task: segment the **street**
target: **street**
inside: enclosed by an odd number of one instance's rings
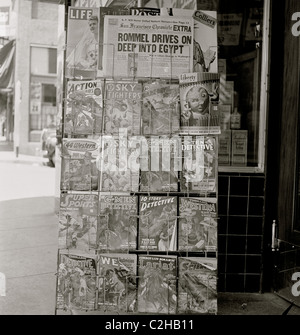
[[[0,294],[0,315],[55,315],[55,300],[57,249],[57,228],[58,218],[54,211],[55,197],[55,168],[44,166],[41,157],[28,156],[20,155],[17,159],[13,152],[6,152],[0,151],[0,272],[5,279],[5,289],[3,293],[3,280],[2,284],[2,294]]]

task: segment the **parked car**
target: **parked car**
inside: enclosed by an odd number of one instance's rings
[[[55,124],[50,124],[48,128],[44,128],[42,131],[41,136],[41,149],[43,153],[43,157],[48,158],[49,160],[49,165],[53,167],[55,167],[55,152],[57,140],[56,135],[56,128]]]

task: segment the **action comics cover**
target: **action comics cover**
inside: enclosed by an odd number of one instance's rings
[[[166,136],[153,136],[145,138],[141,143],[140,168],[140,191],[145,192],[174,192],[178,191],[179,173],[181,149],[180,143],[177,138]]]
[[[105,96],[104,103],[105,101],[104,118],[104,132],[107,134],[111,134],[115,135],[119,134],[119,128],[127,129],[127,133],[129,136],[134,135],[140,135],[140,127],[142,96],[142,84],[136,81],[131,81],[105,80]]]
[[[217,258],[201,257],[178,257],[178,314],[195,314],[193,313],[202,314],[217,314]]]
[[[179,84],[173,83],[170,84],[160,80],[155,81],[152,80],[143,82],[142,105],[142,135],[167,135],[179,132],[180,124],[180,112],[179,89]]]
[[[62,143],[61,175],[61,190],[80,191],[97,191],[98,187],[99,175],[96,163],[96,160],[99,154],[99,147],[98,140],[94,139],[76,138],[63,138]]]
[[[58,230],[59,238],[59,249],[68,249],[72,251],[80,250],[89,253],[95,253],[96,247],[96,236],[98,216],[98,205],[99,197],[97,192],[89,193],[83,192],[69,193],[61,192],[60,199],[59,222],[59,232]]]
[[[57,277],[56,308],[62,310],[68,311],[77,310],[83,310],[90,311],[96,309],[96,281],[97,275],[96,256],[73,253],[61,252],[59,254]]]
[[[98,50],[99,14],[99,8],[79,7],[70,6],[68,10],[68,21],[66,53],[66,78],[84,80],[95,79],[97,75]]]
[[[69,80],[67,83],[67,95],[65,113],[65,117],[64,130],[65,134],[74,135],[79,135],[100,134],[102,130],[103,100],[103,88],[101,80],[77,81]]]
[[[102,311],[121,312],[136,312],[136,301],[137,283],[136,279],[137,275],[137,254],[116,253],[114,254],[106,253],[98,255],[98,272],[99,274],[97,286],[98,290],[97,303],[97,309]]]
[[[136,250],[137,246],[137,219],[138,215],[137,208],[138,197],[133,195],[100,195],[99,210],[99,219],[97,231],[97,251],[102,252],[128,252],[131,250]]]
[[[175,314],[177,307],[177,256],[165,255],[144,255],[140,254],[138,257],[138,312],[152,313]]]
[[[179,197],[179,208],[178,231],[178,250],[181,251],[197,252],[201,251],[208,252],[217,252],[217,198],[215,197],[208,198],[196,197]]]
[[[218,173],[218,144],[215,136],[211,135],[206,135],[202,136],[184,136],[182,144],[182,155],[183,159],[182,170],[180,173],[180,191],[188,193],[200,193],[204,194],[211,193],[215,193],[217,189]]]
[[[179,74],[192,71],[193,59],[193,38],[194,32],[193,19],[188,17],[171,17],[128,15],[105,15],[104,20],[103,53],[103,78],[151,78],[178,79]]]
[[[134,147],[128,140],[126,130],[123,137],[122,133],[120,136],[106,135],[102,136],[101,142],[100,155],[97,161],[97,165],[99,172],[99,177],[100,191],[107,192],[137,192],[139,189],[139,165],[138,161],[139,155],[139,148]]]
[[[180,134],[194,134],[198,135],[211,134],[220,134],[220,125],[218,105],[219,101],[219,89],[220,79],[218,73],[198,72],[191,73],[184,73],[179,76],[180,106],[181,104],[180,115]]]
[[[139,207],[138,246],[139,250],[147,250],[152,251],[156,250],[161,251],[177,251],[177,196],[140,196]]]

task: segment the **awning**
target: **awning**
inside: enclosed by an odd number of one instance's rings
[[[15,40],[11,40],[3,46],[0,50],[0,89],[5,89],[12,88],[14,85],[14,72],[15,44]]]

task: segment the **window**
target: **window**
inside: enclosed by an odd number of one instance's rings
[[[52,75],[56,74],[57,70],[56,68],[57,66],[57,52],[56,48],[39,47],[33,46],[31,48],[31,74],[36,75]]]

